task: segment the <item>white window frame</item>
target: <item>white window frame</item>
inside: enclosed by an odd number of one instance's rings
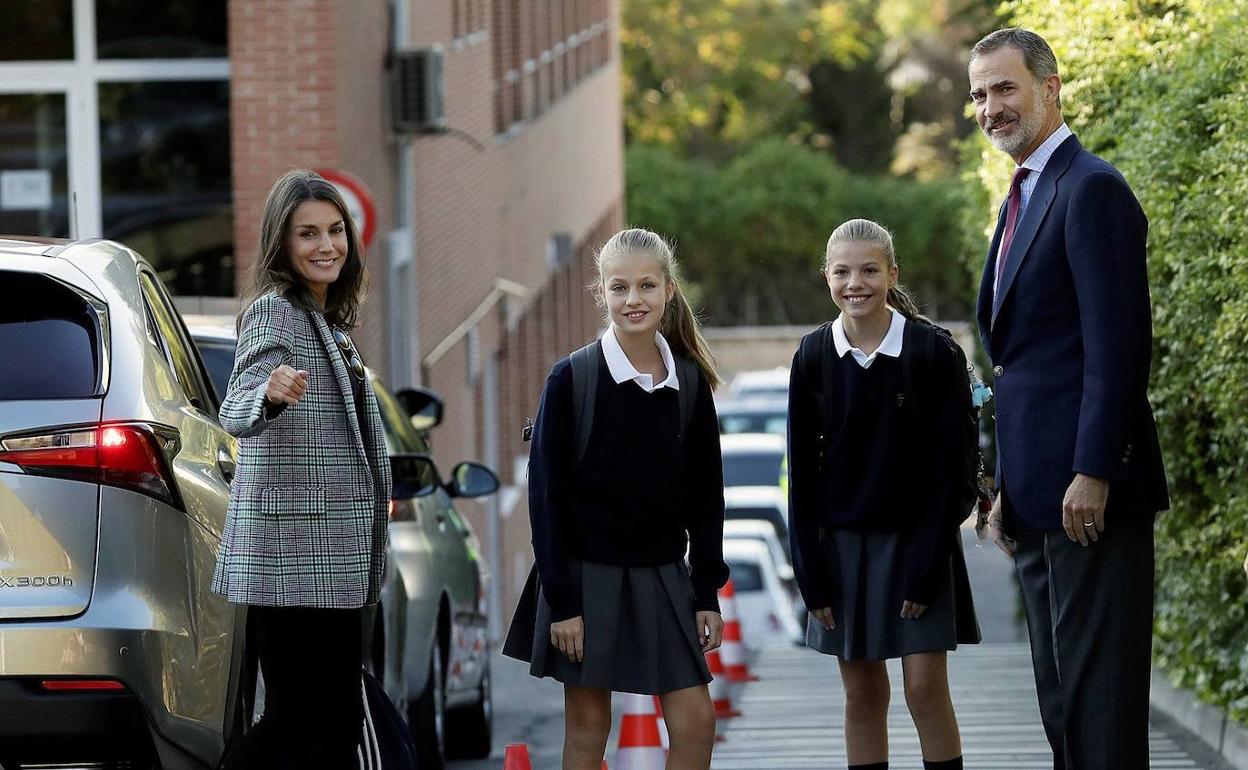
[[[74,60],[0,62],[0,94],[60,93],[66,97],[67,166],[71,236],[78,238],[101,237],[103,233],[98,90],[101,83],[166,81],[229,81],[230,65],[228,58],[98,60],[96,47],[95,0],[73,0]]]

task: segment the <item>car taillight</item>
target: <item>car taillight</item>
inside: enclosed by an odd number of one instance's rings
[[[41,681],[40,685],[43,690],[53,692],[80,692],[103,691],[122,691],[126,689],[125,685],[115,680],[101,679],[54,679]]]
[[[148,495],[179,508],[181,504],[170,469],[180,445],[177,432],[169,428],[142,423],[117,423],[86,427],[78,427],[37,435],[13,436],[0,440],[0,461],[14,464],[33,474],[73,479],[130,489]]]

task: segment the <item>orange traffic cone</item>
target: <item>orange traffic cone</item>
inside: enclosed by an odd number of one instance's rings
[[[505,750],[503,770],[532,770],[529,754],[526,744],[507,744]]]
[[[653,698],[655,713],[656,713],[661,745],[665,750],[670,750],[670,738],[667,730],[660,697],[656,694]]]
[[[738,683],[757,680],[749,671],[745,648],[742,639],[741,627],[735,604],[735,589],[730,578],[719,592],[720,601],[724,623],[722,646],[722,657],[726,675],[729,681]]]
[[[717,720],[733,718],[741,715],[736,711],[733,706],[729,689],[729,682],[721,656],[717,649],[706,654],[708,668],[713,678],[709,688]]]
[[[622,693],[623,707],[616,758],[616,770],[664,770],[667,752],[663,745],[654,696]]]

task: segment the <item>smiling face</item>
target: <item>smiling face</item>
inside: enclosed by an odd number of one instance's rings
[[[1062,121],[1057,103],[1061,84],[1060,77],[1055,74],[1038,81],[1027,68],[1022,51],[1007,45],[973,59],[969,66],[970,95],[975,107],[976,121],[985,135],[995,147],[1011,156],[1017,163],[1027,158]]]
[[[887,314],[887,293],[898,279],[898,267],[890,265],[888,255],[881,245],[872,241],[843,241],[829,247],[825,275],[832,299],[843,315],[859,321],[867,319],[876,314]]]
[[[329,285],[336,281],[348,257],[349,243],[343,216],[335,205],[326,200],[305,200],[296,207],[289,218],[286,235],[286,249],[292,269],[319,303],[324,306]]]
[[[661,262],[652,255],[640,252],[627,252],[610,257],[602,265],[603,284],[602,289],[610,320],[618,335],[647,335],[651,337],[658,331],[668,302],[671,298],[675,287],[666,277]]]

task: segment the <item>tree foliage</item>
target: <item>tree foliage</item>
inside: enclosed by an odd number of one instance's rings
[[[854,217],[869,217],[892,229],[904,283],[916,289],[929,311],[942,318],[965,316],[965,280],[960,266],[962,239],[959,229],[960,197],[955,185],[923,183],[849,173],[827,154],[787,140],[771,139],[756,143],[724,164],[686,158],[667,148],[635,144],[628,149],[626,175],[630,223],[667,234],[677,241],[678,255],[711,324],[817,323],[836,315],[821,274],[826,240],[837,224]]]
[[[1174,680],[1248,724],[1248,584],[1241,567],[1248,544],[1248,354],[1248,122],[1248,19],[1236,0],[1016,0],[1006,6],[1015,23],[1039,32],[1053,45],[1064,75],[1063,103],[1068,121],[1086,147],[1114,162],[1130,182],[1150,219],[1149,261],[1154,317],[1155,350],[1151,396],[1155,405],[1171,487],[1172,510],[1158,518],[1158,572],[1155,658]],[[992,222],[1009,176],[1002,156],[979,142],[968,148],[966,178],[981,205],[976,233],[982,245],[985,225]]]

